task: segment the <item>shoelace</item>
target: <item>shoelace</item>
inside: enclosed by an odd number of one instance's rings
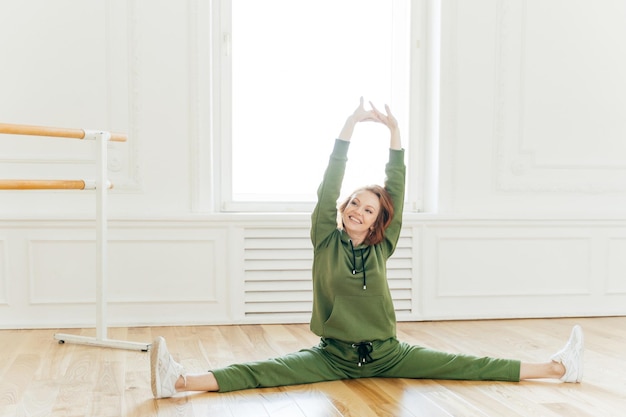
[[[362,271],[357,271],[356,266],[356,251],[352,242],[352,240],[350,240],[350,244],[352,252],[353,260],[353,265],[352,274],[355,275],[362,272],[363,274],[363,289],[366,290],[367,288],[366,274],[365,261],[366,257],[364,257],[363,253],[364,249],[359,250],[361,258],[362,266]]]
[[[362,342],[353,344],[352,343],[352,347],[356,349],[359,356],[357,365],[360,367],[364,364],[371,362],[373,360],[370,354],[373,352],[373,346],[371,342]]]

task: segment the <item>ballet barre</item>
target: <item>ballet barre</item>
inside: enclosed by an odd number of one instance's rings
[[[0,133],[7,134],[54,137],[60,138],[81,139],[93,139],[93,134],[97,133],[96,131],[81,129],[50,127],[28,125],[0,123]],[[119,142],[125,142],[127,139],[127,135],[120,133],[110,133],[110,141]]]
[[[80,190],[95,190],[96,200],[96,337],[91,337],[59,333],[55,333],[54,338],[61,344],[68,342],[77,344],[133,350],[148,351],[151,344],[145,343],[108,339],[106,316],[107,302],[106,298],[107,264],[107,219],[106,215],[107,197],[107,190],[113,187],[107,178],[107,145],[108,141],[125,142],[127,138],[126,134],[95,130],[76,129],[0,123],[0,134],[6,134],[92,140],[96,141],[96,180],[42,180],[36,179],[0,180],[0,190],[48,190],[57,189]]]
[[[57,190],[61,189],[72,190],[96,190],[96,180],[34,180],[22,179],[6,180],[0,179],[0,190]],[[107,181],[107,188],[109,189],[113,188],[111,183]]]

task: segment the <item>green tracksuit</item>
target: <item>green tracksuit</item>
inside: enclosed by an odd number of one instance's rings
[[[252,388],[279,386],[364,377],[389,377],[470,380],[492,380],[519,381],[520,361],[499,359],[445,353],[403,343],[396,340],[396,317],[386,275],[386,262],[395,249],[401,229],[405,182],[404,150],[390,150],[386,171],[385,187],[393,199],[395,215],[385,234],[385,240],[377,245],[361,245],[354,247],[348,235],[337,227],[337,204],[346,164],[349,142],[337,139],[324,178],[318,190],[318,202],[312,215],[311,238],[314,247],[313,280],[314,301],[310,328],[321,340],[319,345],[277,358],[262,361],[231,365],[225,368],[212,370],[222,392]]]

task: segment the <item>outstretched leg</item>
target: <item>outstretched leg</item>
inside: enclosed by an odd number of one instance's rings
[[[386,368],[378,375],[386,377],[422,378],[435,379],[519,381],[525,379],[559,379],[565,382],[578,382],[582,381],[584,339],[581,327],[577,325],[572,330],[570,337],[565,346],[551,357],[551,361],[543,363],[531,363],[514,360],[470,356],[447,353],[401,343],[396,354],[396,360],[388,362]]]
[[[160,337],[153,342],[151,349],[151,366],[152,390],[155,398],[168,398],[181,391],[218,391],[223,392],[253,388],[281,386],[343,379],[347,377],[345,373],[334,365],[330,356],[319,347],[306,349],[277,358],[261,361],[236,364],[207,373],[197,374],[188,374],[180,364],[176,363],[168,351],[164,339]]]

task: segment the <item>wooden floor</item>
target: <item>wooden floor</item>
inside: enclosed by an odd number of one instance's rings
[[[157,401],[152,398],[149,379],[149,353],[57,343],[52,335],[60,330],[0,330],[0,416],[137,416],[273,416],[295,417],[306,416],[482,416],[506,417],[527,416],[605,417],[626,415],[626,317],[604,318],[508,320],[400,323],[398,335],[401,340],[443,350],[534,361],[544,361],[565,342],[574,323],[581,323],[586,335],[585,376],[582,384],[564,384],[557,381],[528,381],[520,383],[379,379],[341,381],[280,388],[251,390],[224,394],[208,393],[191,393]],[[297,350],[317,343],[317,337],[309,333],[307,325],[261,325],[255,326],[210,326],[119,328],[109,329],[109,338],[148,342],[158,335],[165,336],[173,355],[191,371],[199,372],[241,361],[263,359]],[[93,329],[73,329],[62,332],[93,335]]]

